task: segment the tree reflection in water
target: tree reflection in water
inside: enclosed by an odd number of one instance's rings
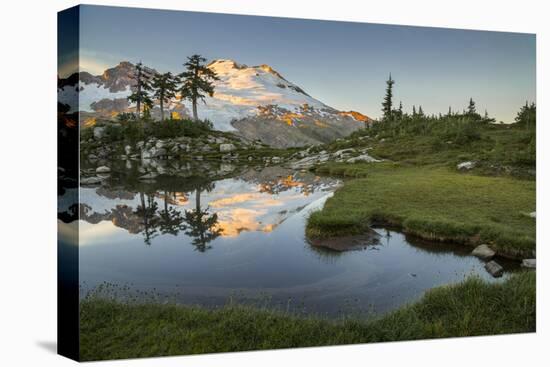
[[[173,207],[168,205],[169,193],[166,191],[164,191],[163,200],[164,198],[164,208],[159,214],[159,229],[162,234],[169,234],[177,236],[180,231],[184,229],[183,224],[184,219],[181,212]]]
[[[147,245],[151,245],[151,240],[158,235],[158,228],[160,223],[160,219],[156,213],[158,208],[158,204],[154,201],[154,195],[148,194],[143,193],[145,192],[140,192],[140,205],[138,205],[134,213],[142,219],[142,223],[143,227],[142,233],[144,237],[144,241]]]
[[[222,234],[222,229],[218,227],[218,217],[216,213],[211,214],[207,206],[204,210],[201,206],[201,201],[200,199],[202,191],[211,191],[214,187],[214,183],[209,183],[209,184],[198,186],[195,190],[195,209],[185,211],[184,218],[186,225],[184,225],[185,234],[188,236],[193,237],[192,243],[199,252],[204,252],[212,247],[208,244]]]
[[[222,234],[222,230],[218,225],[218,215],[215,213],[211,213],[209,207],[203,208],[201,205],[201,193],[204,191],[210,192],[214,187],[214,183],[209,183],[200,185],[195,188],[195,209],[187,210],[183,213],[173,206],[169,205],[171,197],[171,193],[166,190],[162,194],[139,192],[140,202],[136,209],[133,213],[139,218],[141,226],[141,232],[144,238],[145,244],[151,245],[152,239],[156,237],[160,234],[168,234],[176,236],[182,231],[188,236],[192,238],[191,242],[199,252],[204,252],[212,247],[208,244]],[[161,197],[164,203],[163,209],[159,211],[159,206],[154,197]]]

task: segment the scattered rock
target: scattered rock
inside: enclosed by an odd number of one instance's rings
[[[223,143],[225,144],[220,144],[219,148],[220,150],[220,152],[230,152],[236,149],[234,145],[230,143]]]
[[[488,245],[484,244],[478,246],[472,251],[472,255],[473,255],[480,258],[488,260],[495,256],[495,251],[491,249]]]
[[[107,173],[111,172],[110,168],[106,166],[101,166],[96,168],[96,173]]]
[[[469,170],[474,168],[476,164],[475,162],[471,161],[464,161],[466,162],[462,162],[457,165],[457,169],[460,170]]]
[[[100,184],[103,180],[103,178],[95,176],[93,177],[80,178],[80,185],[89,185]]]
[[[348,149],[343,149],[339,150],[334,153],[333,152],[333,156],[340,157],[346,154],[346,153],[350,153],[355,152],[355,149],[353,148],[346,148]]]
[[[536,268],[536,259],[523,259],[522,263],[522,267],[534,269]]]
[[[504,271],[503,267],[493,260],[485,264],[485,269],[494,277],[500,277],[502,276]]]
[[[359,155],[359,156],[348,159],[346,162],[350,163],[363,162],[381,162],[381,161],[372,157],[368,154],[364,153],[366,154]]]

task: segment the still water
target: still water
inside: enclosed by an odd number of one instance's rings
[[[354,249],[347,251],[337,251],[313,245],[305,237],[305,226],[308,215],[313,211],[321,209],[325,201],[341,183],[334,179],[315,176],[311,173],[290,171],[282,168],[272,167],[261,169],[246,169],[229,178],[215,180],[172,178],[166,183],[141,183],[130,186],[108,181],[101,186],[80,188],[80,214],[79,263],[81,295],[105,282],[128,286],[132,290],[146,291],[182,303],[214,307],[234,301],[334,317],[344,314],[380,314],[417,299],[427,290],[436,286],[457,282],[473,274],[490,281],[501,281],[491,277],[484,269],[484,262],[470,255],[470,249],[459,246],[414,240],[398,232],[378,228],[368,239],[359,238]],[[505,279],[515,264],[505,264]]]

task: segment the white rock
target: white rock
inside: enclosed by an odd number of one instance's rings
[[[381,161],[372,157],[368,154],[365,153],[356,157],[353,157],[347,160],[346,162],[350,163],[363,162],[381,162]]]
[[[530,213],[529,212],[529,216],[532,218],[536,218],[536,212],[535,211]]]
[[[471,161],[464,161],[466,162],[462,162],[457,165],[457,169],[460,170],[469,170],[475,167],[475,162]]]
[[[355,149],[353,148],[348,148],[346,149],[342,149],[337,151],[332,155],[339,157],[347,153],[355,152]]]
[[[105,127],[95,127],[93,130],[93,134],[94,138],[99,139],[101,139],[104,135],[105,131]]]
[[[535,269],[536,267],[536,259],[523,259],[522,261],[522,265],[523,267]]]
[[[96,173],[109,173],[111,171],[109,167],[105,166],[101,166],[96,168]]]
[[[130,155],[132,150],[131,146],[130,145],[126,145],[124,149],[126,154],[126,155]]]
[[[495,256],[495,251],[491,249],[488,245],[484,244],[478,246],[472,251],[472,255],[484,259],[489,259]]]
[[[220,144],[220,152],[228,152],[232,151],[236,149],[234,145],[229,143],[225,144]]]

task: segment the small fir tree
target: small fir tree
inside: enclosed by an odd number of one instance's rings
[[[393,86],[395,82],[392,78],[390,72],[389,78],[386,82],[387,87],[386,88],[386,92],[383,103],[382,104],[383,120],[388,121],[392,120],[392,106],[393,90]]]
[[[188,57],[188,61],[184,64],[186,71],[180,74],[183,83],[180,90],[182,98],[189,99],[192,103],[193,119],[198,122],[197,103],[199,100],[204,101],[205,95],[213,96],[214,92],[214,87],[213,82],[219,80],[214,71],[208,68],[204,63],[207,59],[197,54]]]
[[[154,97],[158,99],[159,101],[161,117],[161,121],[164,121],[164,102],[168,103],[171,99],[175,97],[178,83],[178,78],[174,76],[171,72],[160,74],[154,75],[151,86],[154,91]]]

